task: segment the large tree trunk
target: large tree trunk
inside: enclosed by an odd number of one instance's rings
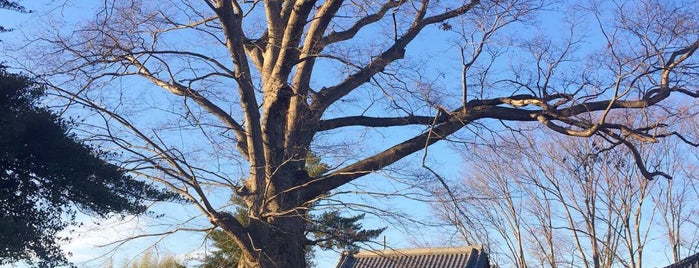
[[[301,216],[288,216],[290,217],[276,218],[270,222],[252,220],[249,228],[251,231],[251,236],[262,238],[259,245],[255,245],[257,252],[247,253],[242,254],[238,268],[250,268],[299,267],[306,267],[304,245],[305,238],[303,228],[304,225]]]
[[[292,161],[273,169],[272,176],[266,176],[267,180],[261,194],[249,193],[243,197],[250,208],[248,214],[250,218],[249,223],[244,229],[246,238],[252,245],[248,248],[241,248],[243,252],[238,267],[252,268],[299,267],[306,267],[305,252],[306,241],[305,232],[306,225],[304,202],[300,200],[298,195],[292,195],[285,193],[288,189],[292,188],[302,180],[308,179],[307,175],[299,176],[295,170],[303,170],[303,162]]]

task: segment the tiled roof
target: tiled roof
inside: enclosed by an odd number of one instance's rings
[[[396,250],[364,251],[354,254],[349,254],[343,253],[336,268],[489,268],[489,263],[487,255],[480,247],[470,246],[472,247],[432,248],[425,248]]]
[[[664,268],[699,268],[699,253],[693,255],[681,260],[678,262]]]

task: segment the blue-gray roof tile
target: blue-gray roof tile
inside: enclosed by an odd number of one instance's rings
[[[432,248],[425,248],[394,250],[368,251],[364,251],[354,254],[343,253],[336,268],[489,268],[489,262],[487,254],[483,251],[482,247],[470,246],[472,247]]]

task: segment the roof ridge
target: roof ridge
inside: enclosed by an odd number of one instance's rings
[[[473,250],[480,251],[482,250],[482,246],[463,246],[459,247],[446,247],[424,248],[391,249],[381,250],[373,250],[361,251],[357,253],[353,254],[353,256],[358,257],[381,256],[389,256],[412,255],[435,254],[470,254]]]
[[[474,246],[447,247],[429,248],[390,249],[386,250],[371,250],[363,251],[353,254],[347,252],[343,252],[336,268],[358,268],[362,267],[385,268],[409,268],[432,267],[465,268],[485,268],[489,267],[489,262],[487,254],[481,244]]]

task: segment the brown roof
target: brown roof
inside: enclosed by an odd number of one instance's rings
[[[368,251],[361,251],[355,254],[351,254],[343,253],[336,268],[489,268],[489,261],[487,255],[480,246],[470,246],[468,247],[434,248],[425,248],[394,250]]]

